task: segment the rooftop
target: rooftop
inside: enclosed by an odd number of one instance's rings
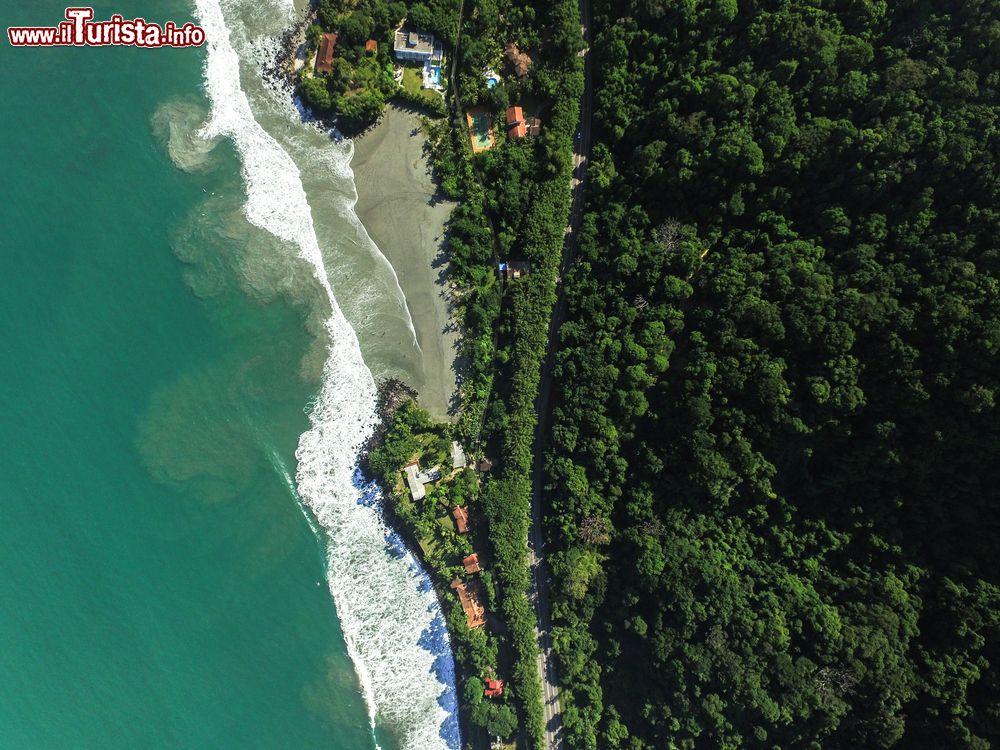
[[[318,73],[331,73],[333,65],[334,52],[337,42],[337,34],[333,33],[323,33],[319,49],[316,56],[315,71]]]
[[[504,684],[502,680],[491,678],[486,678],[484,694],[487,697],[500,697],[503,692]]]
[[[426,484],[438,481],[441,477],[440,466],[435,466],[426,471],[421,471],[418,461],[413,461],[403,468],[412,499],[416,501],[425,497],[426,493],[424,486]]]
[[[527,127],[521,106],[511,106],[506,111],[506,121],[508,134],[514,138],[523,138],[527,133]]]
[[[425,497],[425,490],[423,484],[419,478],[419,464],[414,461],[403,468],[406,475],[406,479],[412,499],[416,501]]]
[[[463,558],[463,565],[467,574],[473,574],[481,571],[481,568],[477,552]]]
[[[530,271],[530,263],[526,261],[521,261],[507,260],[500,263],[498,268],[503,277],[508,280],[522,277],[527,275]]]
[[[398,56],[416,58],[440,59],[443,54],[443,49],[434,36],[430,34],[402,28],[396,30],[394,37],[394,50]]]
[[[451,457],[453,468],[457,469],[466,467],[467,461],[462,446],[456,441],[452,441]]]
[[[467,533],[469,529],[468,524],[469,516],[467,510],[461,506],[452,507],[451,513],[455,521],[459,533],[462,534]]]
[[[419,472],[416,477],[422,484],[426,484],[440,480],[441,476],[440,466],[435,466],[424,472]]]
[[[474,629],[485,625],[485,608],[482,604],[478,584],[474,582],[467,584],[456,579],[450,585],[456,592],[458,596],[470,629]]]
[[[505,54],[506,60],[511,69],[518,77],[522,77],[526,76],[532,62],[530,55],[521,51],[515,43],[511,42],[506,45],[505,50]]]

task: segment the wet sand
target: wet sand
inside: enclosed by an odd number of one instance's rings
[[[359,198],[355,210],[371,237],[396,271],[411,314],[422,355],[421,382],[410,383],[418,392],[420,404],[436,417],[446,418],[454,403],[457,333],[453,330],[446,276],[446,263],[441,248],[445,224],[454,204],[438,195],[429,173],[429,163],[423,151],[425,140],[420,130],[419,115],[411,110],[389,105],[381,123],[356,141],[352,167]]]

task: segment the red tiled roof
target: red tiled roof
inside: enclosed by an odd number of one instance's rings
[[[461,506],[456,506],[451,512],[456,524],[459,533],[463,534],[468,532],[468,514],[465,508]]]
[[[504,684],[502,680],[490,678],[485,679],[486,688],[483,693],[487,697],[500,697],[503,692]]]
[[[324,33],[322,39],[319,50],[317,54],[315,69],[317,73],[331,73],[335,49],[337,42],[337,34],[333,33]]]
[[[366,52],[377,52],[377,41],[374,39],[370,39],[366,41],[365,48]]]
[[[474,629],[485,625],[485,608],[481,603],[478,585],[474,582],[470,584],[466,584],[456,579],[450,585],[456,592],[458,596],[470,629]]]
[[[532,61],[530,56],[526,53],[520,51],[515,43],[508,43],[505,48],[505,54],[508,62],[515,73],[519,77],[523,77],[527,74]]]
[[[514,138],[522,138],[526,136],[527,132],[527,126],[523,114],[522,106],[511,106],[506,111],[507,132]]]
[[[467,574],[473,574],[481,571],[481,567],[479,561],[478,554],[474,553],[463,559],[463,564]]]

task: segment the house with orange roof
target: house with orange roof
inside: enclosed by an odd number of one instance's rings
[[[332,72],[333,66],[334,53],[338,38],[336,33],[323,33],[318,53],[316,57],[315,70],[316,74],[328,74]]]
[[[486,687],[483,696],[493,698],[502,696],[504,687],[504,681],[490,677],[485,678]]]
[[[523,110],[521,106],[511,106],[506,111],[506,123],[508,135],[512,138],[519,139],[524,138],[527,134],[527,124],[523,114]]]
[[[481,571],[481,567],[477,552],[473,553],[463,559],[463,565],[466,573],[471,575]]]
[[[486,611],[483,605],[479,587],[476,582],[467,584],[455,578],[450,585],[456,592],[467,620],[467,625],[471,630],[485,625],[485,615]]]
[[[457,506],[451,509],[451,514],[455,521],[458,533],[463,534],[468,533],[469,529],[469,515],[467,510],[461,506]]]

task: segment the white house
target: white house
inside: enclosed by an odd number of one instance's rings
[[[419,466],[417,462],[413,462],[404,468],[408,485],[412,499],[417,501],[425,497],[425,492],[423,484],[418,478],[419,472]]]
[[[465,468],[467,464],[467,460],[462,446],[456,441],[452,441],[451,455],[452,465],[453,469]]]
[[[439,481],[441,478],[440,466],[435,466],[425,472],[421,471],[417,461],[414,461],[403,468],[412,499],[416,501],[423,499],[426,494],[424,486],[426,484]]]
[[[395,31],[394,42],[394,53],[396,58],[402,60],[440,62],[443,56],[443,48],[433,35],[406,29],[401,27]]]

